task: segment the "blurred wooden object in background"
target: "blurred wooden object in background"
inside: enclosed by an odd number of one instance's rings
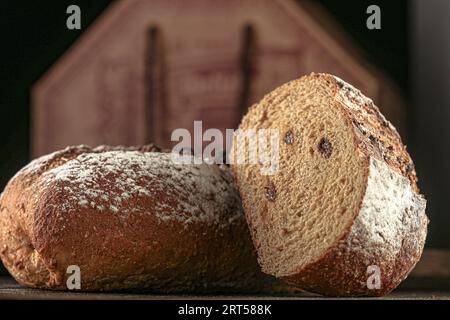
[[[236,1],[129,0],[115,2],[32,89],[32,156],[38,156],[74,144],[118,144],[133,145],[152,141],[169,148],[171,132],[178,127],[192,130],[193,120],[203,120],[203,128],[235,128],[248,107],[277,86],[311,72],[326,72],[334,74],[355,85],[378,104],[383,113],[405,134],[406,115],[403,100],[389,79],[361,58],[355,45],[341,32],[326,26],[333,25],[330,17],[317,7],[312,10],[308,3],[288,0],[252,0]]]

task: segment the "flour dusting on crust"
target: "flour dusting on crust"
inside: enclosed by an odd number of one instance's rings
[[[240,204],[240,200],[227,168],[216,165],[175,164],[172,160],[173,155],[167,153],[115,150],[91,149],[85,146],[80,146],[75,149],[79,153],[63,163],[43,172],[37,183],[40,189],[44,190],[50,188],[60,195],[63,200],[58,209],[60,213],[77,211],[81,208],[90,208],[98,212],[110,212],[124,216],[135,213],[155,214],[162,223],[175,220],[186,224],[198,222],[209,223],[226,224],[242,218],[243,213]],[[30,173],[40,171],[48,162],[66,152],[70,153],[72,149],[65,149],[64,151],[45,156],[31,163],[22,171]],[[140,205],[142,198],[151,198],[155,206],[150,212],[145,205]]]
[[[346,239],[341,241],[339,245],[340,254],[349,257],[346,262],[350,265],[354,262],[350,257],[358,256],[363,258],[363,264],[367,267],[371,265],[377,265],[386,274],[390,274],[396,270],[389,270],[395,266],[400,257],[414,259],[411,255],[404,255],[402,251],[413,252],[420,252],[424,245],[426,230],[423,225],[428,223],[428,219],[425,214],[426,201],[422,195],[416,193],[412,188],[407,178],[393,170],[384,162],[371,157],[367,188],[360,212],[355,220],[350,232]],[[364,279],[365,268],[354,271],[353,275],[357,278]],[[423,231],[421,237],[411,237],[412,234],[416,234],[422,227]],[[361,281],[361,286],[366,286],[365,281]],[[382,256],[382,265],[379,263]]]
[[[383,254],[391,256],[397,255],[401,249],[403,239],[407,237],[410,232],[415,232],[420,228],[421,220],[426,219],[425,212],[426,201],[421,195],[414,192],[411,187],[407,179],[393,170],[384,162],[371,158],[369,173],[368,184],[360,213],[354,223],[350,236],[361,240],[364,245],[363,247],[353,246],[371,254],[381,254],[384,250]]]

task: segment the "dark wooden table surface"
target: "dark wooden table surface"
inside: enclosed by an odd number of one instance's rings
[[[95,300],[132,300],[182,299],[254,299],[331,299],[321,297],[317,295],[297,293],[295,294],[279,294],[275,296],[269,294],[265,295],[235,295],[231,296],[221,295],[204,295],[200,296],[186,295],[162,295],[135,293],[93,293],[71,292],[63,292],[44,290],[31,289],[18,285],[10,276],[0,276],[0,299],[53,299],[76,300],[84,299]],[[423,254],[422,258],[411,274],[394,292],[387,296],[374,299],[415,299],[426,300],[441,299],[450,300],[450,250],[426,249]],[[368,299],[366,298],[352,298],[355,299]]]
[[[268,299],[272,300],[283,299],[297,299],[301,300],[308,299],[331,299],[308,294],[282,295],[273,296],[269,295],[236,295],[232,296],[222,295],[203,295],[199,296],[191,295],[169,295],[114,293],[99,293],[61,292],[45,290],[31,289],[19,286],[11,277],[3,276],[0,279],[0,299],[30,299],[34,300],[47,299],[70,300],[149,300],[172,299],[180,300],[203,299],[233,299],[237,300],[254,299]],[[403,299],[436,300],[450,300],[450,290],[441,290],[437,291],[423,290],[424,291],[401,289],[396,291],[385,297],[374,299],[386,299],[390,300]],[[354,299],[368,299],[366,298],[351,298]]]

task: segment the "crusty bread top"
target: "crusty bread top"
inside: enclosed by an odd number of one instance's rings
[[[311,76],[318,77],[322,77],[327,81],[335,83],[335,89],[336,98],[341,101],[352,122],[354,129],[359,141],[359,150],[386,163],[400,173],[408,178],[414,190],[418,193],[417,179],[414,164],[403,143],[401,138],[396,129],[382,114],[372,100],[361,93],[362,92],[338,77],[325,74],[312,74]]]
[[[16,173],[12,180],[17,176],[24,175],[35,178],[44,172],[60,165],[71,159],[75,158],[79,155],[85,153],[98,153],[110,151],[117,151],[122,150],[148,152],[164,152],[166,151],[153,144],[146,144],[148,145],[126,147],[122,146],[117,146],[101,145],[95,148],[92,148],[86,145],[69,146],[65,148],[46,155],[44,155],[32,161]]]
[[[64,200],[59,206],[61,213],[75,211],[83,207],[95,209],[101,211],[105,210],[122,215],[146,210],[135,206],[140,202],[133,201],[134,206],[129,205],[129,199],[152,194],[160,194],[165,196],[155,200],[155,213],[162,221],[175,220],[179,222],[189,223],[197,221],[207,223],[229,221],[240,218],[243,214],[236,208],[240,208],[238,195],[233,199],[219,199],[224,194],[231,195],[236,193],[230,192],[233,187],[231,174],[221,166],[201,165],[177,165],[172,162],[172,153],[157,154],[162,150],[154,145],[148,145],[140,147],[122,147],[100,146],[93,149],[84,145],[68,147],[65,149],[37,159],[22,169],[17,175],[32,177],[38,176],[35,193],[40,194],[39,189],[45,189],[46,185],[53,184],[53,193],[63,192],[64,197],[59,197]],[[152,182],[156,177],[165,179],[165,186],[169,185],[171,190],[158,190],[161,186]],[[185,188],[186,184],[180,180],[192,180],[192,189]],[[177,201],[170,202],[170,194],[177,197]],[[204,201],[200,198],[206,195],[213,201]],[[226,214],[226,220],[216,214],[218,212]]]

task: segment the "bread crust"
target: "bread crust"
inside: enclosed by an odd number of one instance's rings
[[[372,158],[370,162],[366,195],[358,208],[358,212],[351,226],[342,238],[321,257],[315,262],[283,279],[289,283],[298,285],[306,290],[332,296],[382,296],[388,294],[402,282],[414,267],[420,258],[426,239],[428,219],[425,213],[425,199],[411,188],[407,179],[392,170],[384,163],[376,159]],[[396,200],[379,194],[389,194],[390,190],[375,180],[381,176],[378,168],[383,167],[384,172],[395,176],[396,182],[387,182],[401,184],[397,191],[409,194],[411,201],[398,203],[398,207],[389,212],[380,202],[395,202]],[[373,266],[379,269],[379,287],[370,286],[371,282],[370,277],[374,273]],[[379,198],[377,203],[370,200],[368,194],[372,194]],[[385,235],[393,228],[394,235]],[[380,218],[375,215],[382,215],[385,210],[385,216]]]
[[[19,283],[30,287],[66,290],[67,272],[68,265],[78,265],[81,271],[82,291],[101,291],[135,289],[144,289],[154,292],[256,292],[272,286],[277,282],[260,272],[243,213],[239,197],[226,167],[214,165],[199,168],[181,169],[186,176],[178,176],[175,169],[168,169],[168,164],[160,163],[168,170],[162,169],[147,176],[139,170],[135,171],[132,161],[121,163],[118,171],[108,169],[113,155],[130,155],[139,161],[148,157],[158,162],[160,156],[170,156],[155,153],[161,150],[155,146],[149,145],[140,147],[116,147],[102,146],[93,149],[87,146],[74,146],[40,158],[32,162],[11,179],[0,198],[0,255],[5,266]],[[140,189],[125,197],[126,203],[114,210],[112,199],[100,203],[100,197],[118,194],[122,177],[127,181],[126,186],[142,183],[145,192]],[[86,163],[83,170],[91,169],[97,179],[94,186],[66,175],[70,166],[76,167],[78,163]],[[100,189],[101,193],[93,202],[81,200],[86,194],[80,189]],[[86,161],[92,158],[106,161],[96,165]],[[214,189],[218,194],[208,193],[208,186]],[[70,198],[74,189],[78,198]],[[191,193],[195,193],[195,198],[186,199]],[[124,208],[135,211],[123,213]],[[119,180],[117,174],[123,174]]]
[[[292,82],[306,81],[317,79],[321,81],[343,115],[348,127],[353,132],[354,152],[365,164],[364,178],[366,189],[347,228],[339,239],[319,258],[302,268],[282,277],[285,280],[306,290],[330,296],[380,296],[391,292],[409,273],[420,258],[426,238],[428,219],[425,213],[425,199],[419,193],[416,174],[413,163],[395,128],[380,112],[373,102],[358,90],[337,77],[331,75],[314,73]],[[254,208],[246,204],[246,198],[251,196],[243,188],[245,174],[239,170],[247,170],[235,165],[231,167],[242,196],[244,209],[257,250],[262,245],[258,241],[251,213]],[[259,119],[276,127],[262,107],[254,106],[245,117],[240,128],[247,129],[249,121],[245,118]],[[367,282],[369,275],[368,266],[377,266],[380,272],[381,288],[368,288]],[[393,182],[384,181],[381,177],[393,177],[399,187],[394,191],[408,195],[408,202],[398,202],[391,189]],[[289,96],[289,92],[281,92],[277,88],[277,94],[270,94],[264,98],[272,103]],[[376,196],[380,194],[385,196],[385,206],[395,205],[395,215],[389,217],[388,207],[383,207],[383,201]],[[371,212],[378,204],[377,210],[385,214],[384,221],[376,219],[378,212]],[[287,91],[295,87],[294,83],[283,86]],[[389,230],[389,223],[396,226]],[[263,272],[268,269],[262,264]],[[271,210],[266,205],[264,210]],[[370,220],[375,218],[375,223]]]
[[[351,123],[359,151],[370,157],[386,162],[391,168],[408,178],[414,190],[419,193],[417,182],[417,177],[414,164],[399,134],[396,129],[383,115],[371,99],[367,97],[359,90],[339,78],[335,76],[324,74],[313,74],[310,76],[319,77],[330,82],[334,89],[335,99],[339,102]]]

